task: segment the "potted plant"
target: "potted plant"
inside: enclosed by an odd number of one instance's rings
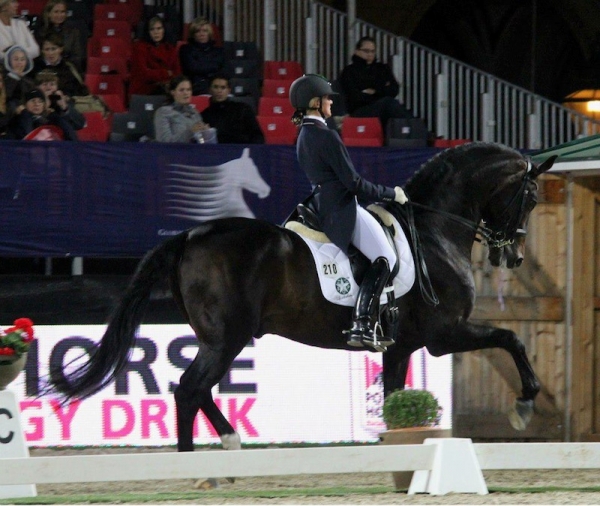
[[[0,390],[2,390],[19,375],[25,365],[29,348],[31,343],[34,339],[33,322],[27,318],[20,318],[15,320],[13,326],[4,330],[0,330]]]
[[[407,389],[394,391],[385,398],[383,406],[383,418],[388,430],[380,434],[380,440],[382,444],[422,444],[425,439],[432,438],[451,437],[451,431],[439,427],[442,412],[442,408],[433,394],[426,390],[417,390]],[[392,473],[396,489],[407,489],[412,479],[413,472],[409,471]]]

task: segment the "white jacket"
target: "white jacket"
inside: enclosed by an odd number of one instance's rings
[[[5,51],[11,46],[18,45],[24,48],[27,54],[32,61],[40,54],[40,49],[30,30],[25,22],[16,18],[12,18],[10,26],[4,25],[4,23],[0,21],[0,59],[4,60]]]

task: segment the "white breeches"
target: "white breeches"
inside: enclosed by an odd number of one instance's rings
[[[391,271],[394,268],[396,261],[395,251],[390,244],[381,226],[375,218],[365,209],[357,205],[356,221],[353,233],[351,239],[351,243],[356,247],[372,262],[379,257],[386,257]]]

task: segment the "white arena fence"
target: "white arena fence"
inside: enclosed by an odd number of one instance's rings
[[[396,445],[282,449],[157,453],[16,458],[1,458],[0,490],[5,486],[29,484],[199,478],[208,476],[213,478],[338,473],[416,471],[408,493],[423,492],[439,495],[451,492],[486,494],[487,490],[481,470],[539,469],[600,469],[600,443],[507,443],[473,444],[470,439],[447,438],[443,439],[429,439],[422,445]]]

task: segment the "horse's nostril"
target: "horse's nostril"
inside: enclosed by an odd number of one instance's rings
[[[522,266],[521,265],[523,262],[523,258],[522,257],[518,258],[515,262],[516,267]]]

